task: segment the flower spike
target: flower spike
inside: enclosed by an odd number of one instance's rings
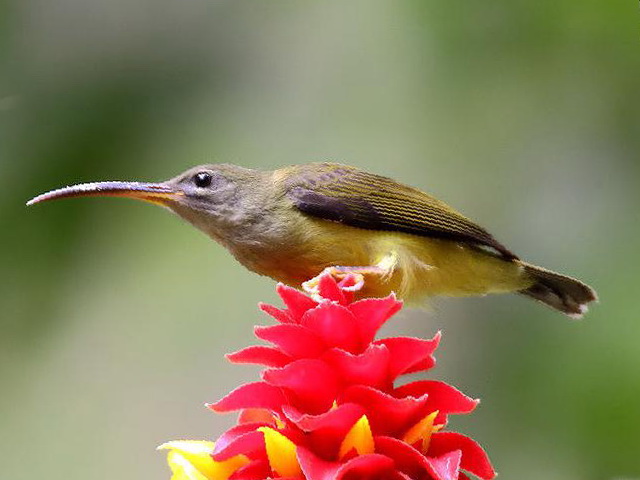
[[[494,479],[495,473],[484,450],[473,440],[447,428],[448,415],[471,413],[479,403],[445,382],[423,379],[399,385],[405,375],[426,372],[435,366],[434,353],[441,339],[440,331],[430,340],[407,337],[375,339],[379,329],[403,307],[393,294],[385,298],[367,298],[354,302],[353,289],[358,287],[357,279],[348,276],[339,281],[328,275],[317,278],[314,299],[290,287],[278,284],[277,291],[285,305],[284,309],[262,304],[259,308],[276,320],[276,325],[256,327],[255,335],[270,344],[247,347],[227,356],[231,362],[263,365],[262,381],[242,385],[208,408],[216,412],[240,411],[238,423],[222,434],[216,442],[170,442],[159,447],[169,450],[168,460],[174,474],[173,480],[257,480],[277,478],[303,480],[408,480],[468,480],[467,472],[483,480]]]

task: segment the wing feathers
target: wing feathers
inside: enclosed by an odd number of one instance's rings
[[[361,228],[394,231],[400,231],[417,235],[448,238],[463,242],[492,248],[507,258],[518,258],[486,231],[444,203],[418,190],[396,182],[388,178],[364,172],[354,168],[335,164],[313,164],[293,167],[286,176],[285,188],[289,198],[299,210],[307,214]]]

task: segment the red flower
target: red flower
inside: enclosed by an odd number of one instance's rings
[[[277,291],[287,307],[283,309],[261,304],[260,308],[279,322],[275,325],[255,328],[256,336],[272,344],[249,347],[227,356],[231,362],[265,365],[261,381],[242,385],[209,408],[217,412],[241,411],[238,423],[218,438],[211,454],[215,465],[234,459],[236,469],[223,477],[235,480],[277,478],[296,478],[312,480],[367,479],[422,479],[449,480],[468,479],[463,470],[484,479],[492,479],[495,473],[484,451],[475,441],[458,433],[446,431],[448,415],[470,413],[478,403],[446,383],[430,380],[415,381],[398,387],[395,382],[402,375],[428,370],[436,364],[432,355],[440,340],[440,334],[429,340],[405,337],[374,340],[378,329],[403,306],[393,295],[386,298],[368,298],[354,302],[349,288],[355,282],[351,276],[338,283],[331,276],[323,276],[318,284],[319,302],[292,288],[279,285]]]

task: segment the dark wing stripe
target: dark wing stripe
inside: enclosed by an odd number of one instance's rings
[[[411,221],[407,222],[407,217],[401,214],[398,214],[391,211],[385,211],[384,216],[389,218],[391,225],[401,225],[414,230],[422,230],[422,226],[418,223],[424,219],[417,219],[417,221]],[[442,220],[442,222],[437,218],[427,220],[431,226],[443,233],[449,233],[468,234],[471,232],[467,232],[463,229],[457,228],[457,225],[448,224]]]
[[[380,201],[376,196],[372,202],[376,207],[383,206],[385,214],[396,218],[401,221],[412,220],[419,222],[429,221],[445,228],[449,228],[463,232],[468,231],[480,236],[487,233],[471,225],[467,222],[462,222],[455,218],[450,218],[444,217],[440,214],[431,215],[429,212],[421,211],[407,203],[402,203],[389,198],[389,201]],[[401,208],[403,209],[403,213],[399,215],[393,212]]]
[[[399,208],[408,213],[409,212],[415,213],[417,217],[438,218],[438,214],[434,215],[430,215],[430,212],[428,211],[413,205],[405,200],[389,197],[383,197],[377,194],[368,192],[365,190],[358,190],[362,193],[369,193],[370,195],[369,200],[375,204],[382,204],[379,206],[387,206],[393,208]],[[348,194],[353,194],[355,189],[340,188],[336,188],[335,191],[346,195],[342,198],[347,202],[351,198]],[[330,190],[326,190],[321,193],[332,195]],[[456,219],[456,223],[461,223]],[[453,221],[454,217],[449,220]]]
[[[439,219],[449,225],[457,225],[476,232],[487,234],[485,232],[460,215],[445,217],[439,212],[433,214],[423,207],[419,208],[406,201],[406,199],[400,199],[391,197],[383,196],[375,192],[370,194],[369,200],[374,204],[395,209],[401,210],[408,213],[414,213],[417,218],[427,218],[435,221]],[[334,191],[347,194],[354,193],[354,189],[342,188],[337,187]],[[359,189],[357,190],[366,193],[366,190]],[[326,193],[330,194],[330,190]],[[345,196],[345,200],[349,198]]]
[[[400,231],[417,235],[449,238],[462,242],[491,247],[507,258],[518,258],[486,231],[444,203],[418,190],[398,183],[388,178],[366,173],[351,167],[333,164],[314,164],[291,167],[284,178],[286,194],[297,208],[307,214],[361,228],[394,231]]]

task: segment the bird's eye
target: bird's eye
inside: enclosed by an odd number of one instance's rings
[[[201,172],[194,175],[193,180],[196,186],[200,188],[204,188],[209,186],[210,185],[212,181],[212,175],[206,172]]]

